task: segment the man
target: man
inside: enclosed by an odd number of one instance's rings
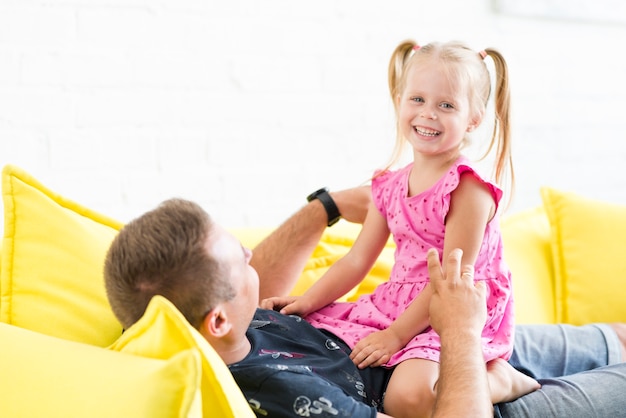
[[[381,368],[357,369],[349,359],[349,348],[334,335],[318,330],[296,317],[287,317],[276,312],[255,309],[260,300],[268,296],[288,293],[330,219],[321,200],[315,198],[256,247],[254,255],[217,224],[198,206],[188,201],[171,200],[131,222],[118,233],[107,256],[105,271],[107,291],[113,310],[124,326],[128,327],[140,318],[153,294],[161,294],[174,303],[187,319],[212,345],[228,365],[236,380],[258,415],[291,416],[297,414],[319,416],[382,416],[383,395],[391,371]],[[543,388],[512,402],[495,406],[497,416],[553,416],[557,411],[564,416],[619,416],[626,411],[626,399],[620,395],[626,388],[626,363],[582,373],[577,373],[606,365],[619,355],[620,340],[608,326],[536,328],[520,326],[511,363],[535,377],[550,377],[573,373],[571,377],[542,380]],[[442,338],[442,355],[435,416],[492,416],[484,365],[480,349],[480,330],[484,321],[484,290],[474,286],[470,274],[460,275],[459,252],[453,252],[444,277],[437,256],[429,255],[429,270],[435,291],[431,306],[431,323]],[[331,194],[344,219],[359,223],[364,219],[369,199],[369,188],[358,188]],[[546,365],[555,368],[548,373]]]

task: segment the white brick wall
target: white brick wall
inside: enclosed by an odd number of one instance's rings
[[[539,186],[548,185],[626,204],[626,179],[620,167],[626,162],[625,65],[621,56],[626,30],[622,19],[594,20],[543,18],[532,13],[510,14],[496,12],[491,0],[396,0],[391,2],[326,0],[311,2],[283,0],[0,0],[0,165],[11,163],[22,167],[52,189],[94,209],[126,222],[169,196],[182,196],[199,201],[226,226],[275,225],[299,207],[307,193],[325,184],[335,189],[360,183],[387,159],[393,143],[393,120],[386,88],[386,65],[396,43],[408,37],[421,41],[463,39],[478,50],[488,46],[498,47],[509,60],[513,93],[517,193],[512,212],[540,203]]]

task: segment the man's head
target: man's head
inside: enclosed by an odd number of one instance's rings
[[[208,314],[220,307],[233,310],[233,299],[242,295],[253,301],[252,308],[245,309],[244,319],[249,321],[248,311],[256,306],[258,295],[258,275],[248,264],[252,252],[242,248],[236,239],[211,220],[210,216],[196,203],[180,199],[173,199],[164,202],[155,209],[128,223],[119,233],[112,243],[105,261],[105,281],[108,298],[114,313],[126,329],[142,317],[149,302],[154,295],[161,295],[169,299],[195,328],[201,329]]]

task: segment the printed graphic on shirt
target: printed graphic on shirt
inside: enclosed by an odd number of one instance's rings
[[[263,416],[267,416],[268,415],[268,411],[261,408],[261,404],[258,400],[254,399],[249,399],[248,401],[251,408],[255,413],[257,415]]]
[[[281,351],[265,349],[261,349],[259,352],[260,357],[261,356],[266,355],[270,355],[273,359],[277,359],[281,357],[286,358],[297,359],[305,357],[305,355],[303,354],[297,353],[293,353]]]
[[[298,396],[294,402],[293,408],[296,415],[304,417],[309,417],[320,414],[324,412],[331,415],[338,415],[338,410],[333,407],[331,401],[321,396],[318,400],[312,400],[305,396]]]
[[[338,344],[333,341],[329,339],[327,339],[325,343],[326,348],[330,351],[340,350],[340,348]]]

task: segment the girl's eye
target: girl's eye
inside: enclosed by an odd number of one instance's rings
[[[419,97],[414,97],[410,99],[412,100],[412,101],[420,103],[424,101],[423,98]]]
[[[455,107],[452,104],[448,103],[443,103],[442,102],[441,107],[448,109],[452,109]]]

